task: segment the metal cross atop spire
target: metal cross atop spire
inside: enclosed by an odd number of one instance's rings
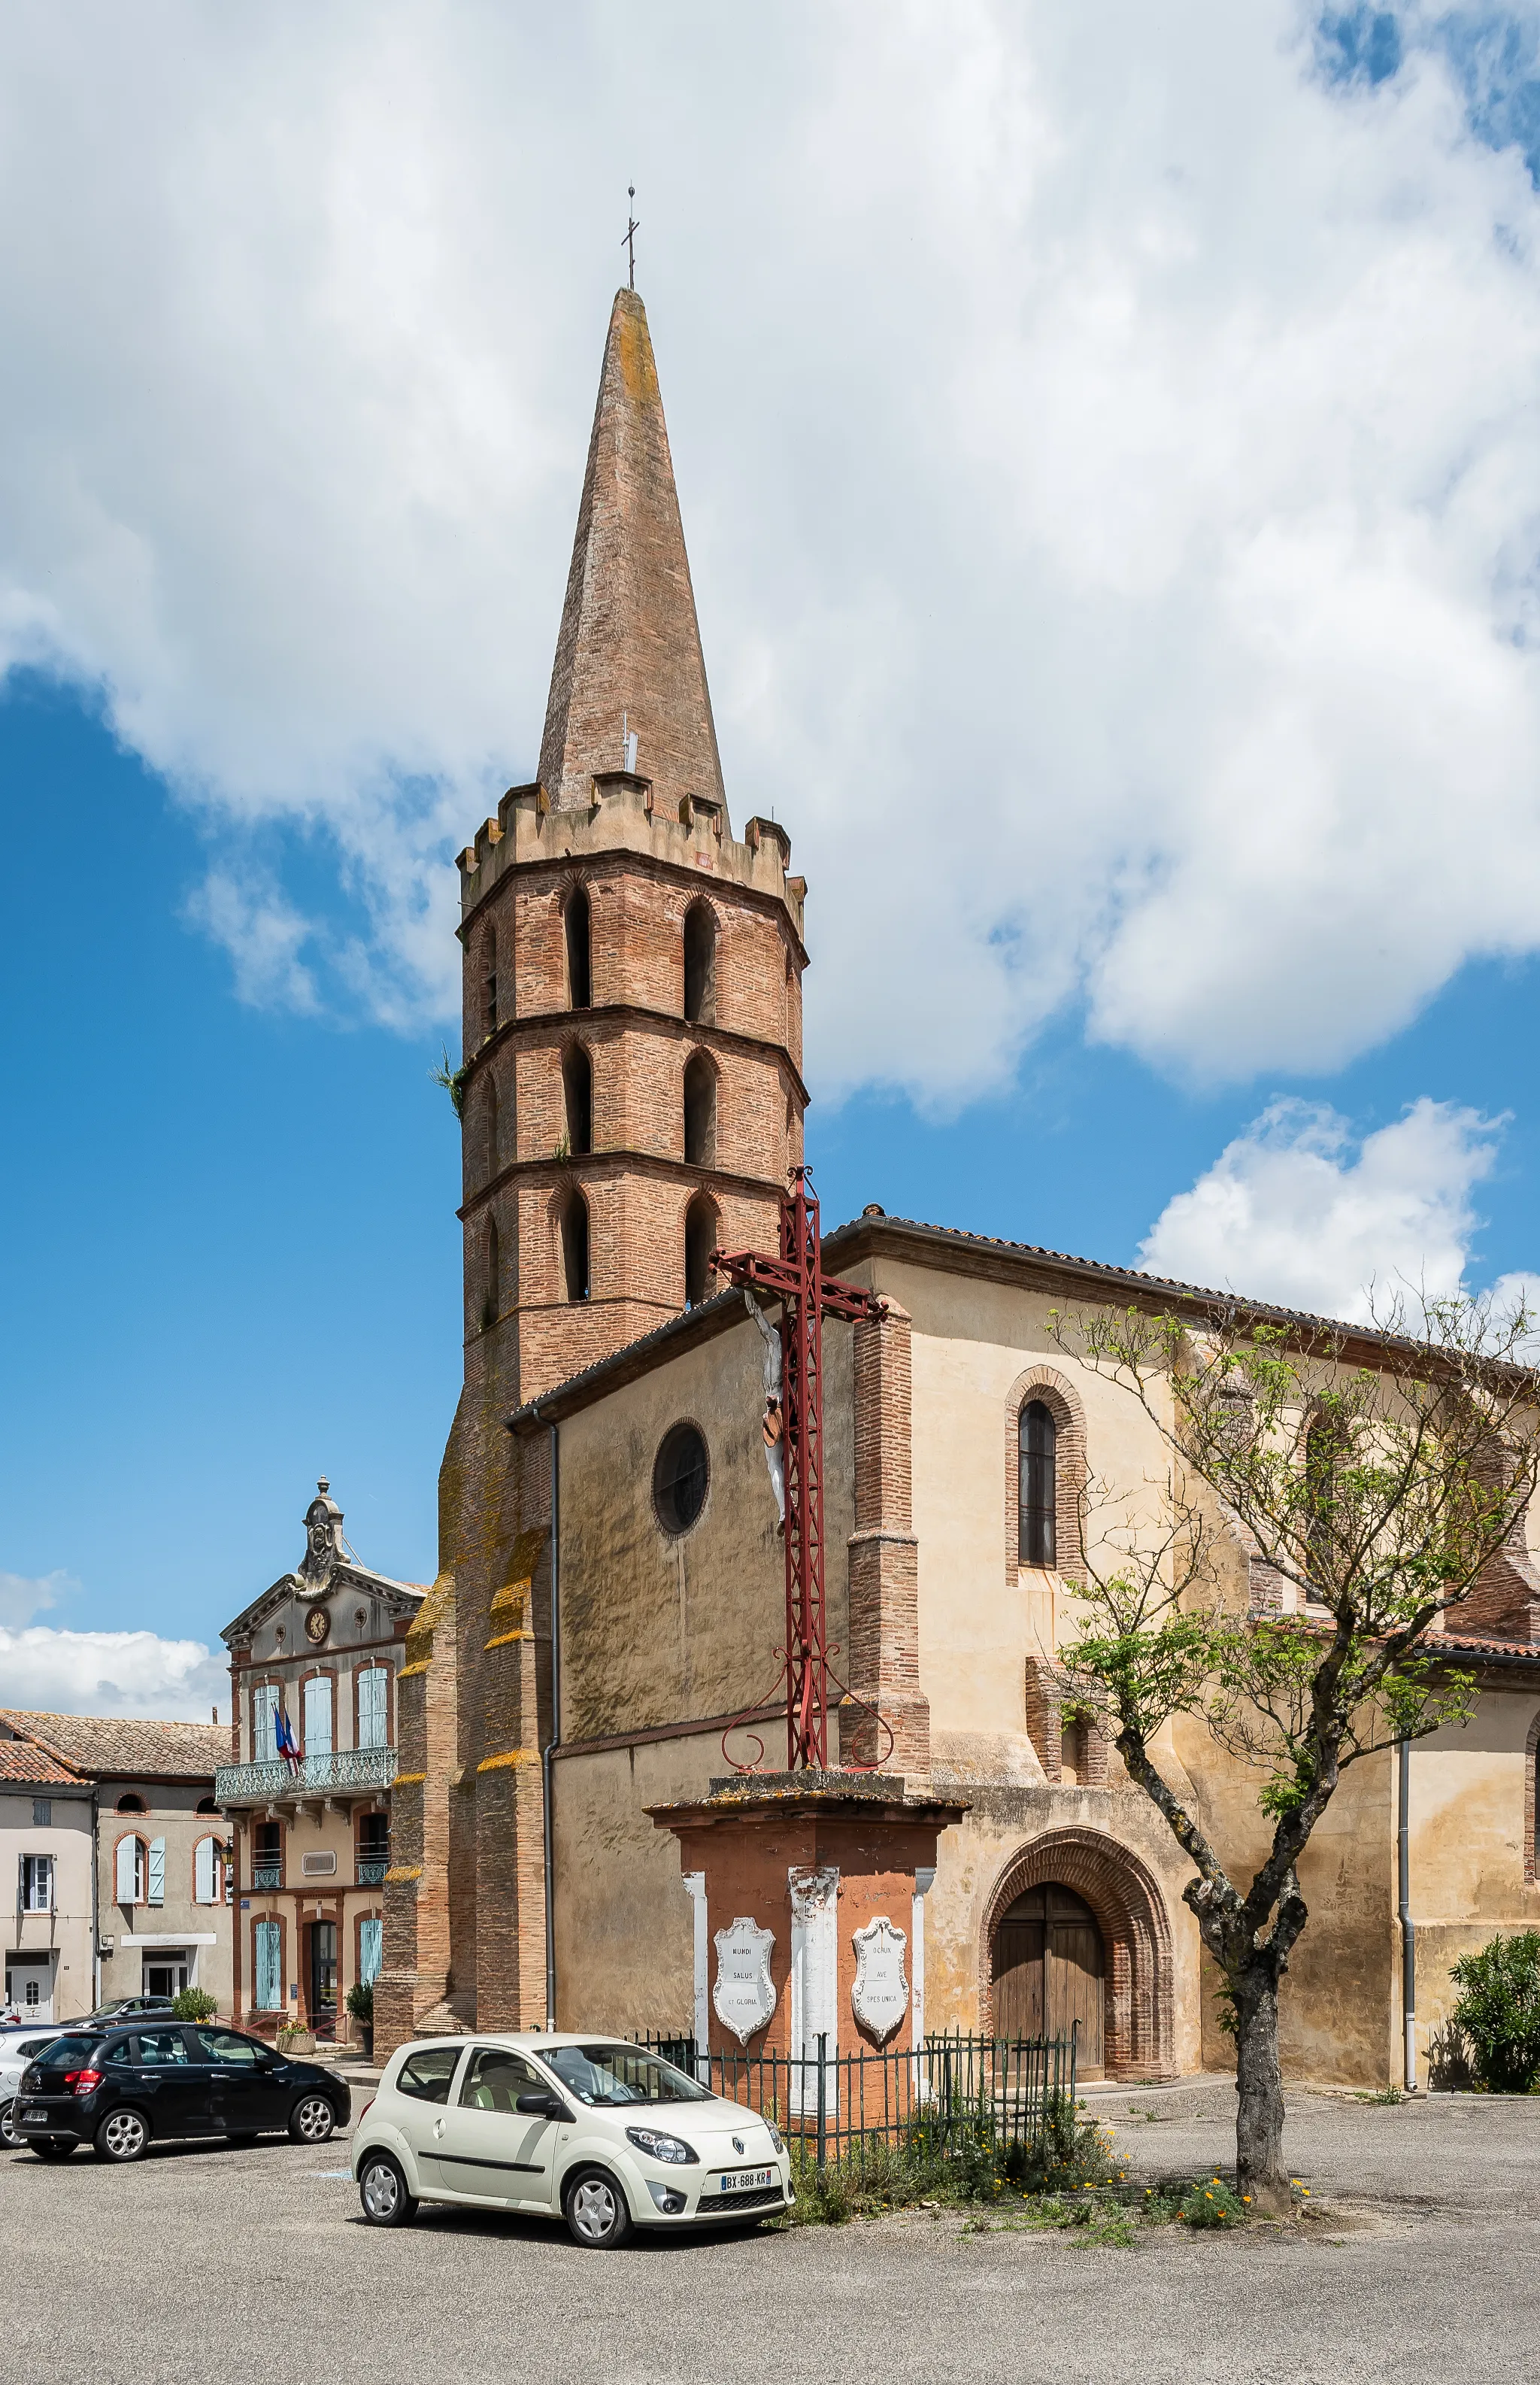
[[[640,226],[628,208],[628,219],[627,231],[622,243],[627,246],[628,254],[628,285],[634,291],[635,283],[634,235]],[[634,202],[636,186],[628,186],[628,201]]]

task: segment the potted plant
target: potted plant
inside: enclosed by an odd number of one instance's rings
[[[172,2010],[174,2017],[180,2021],[197,2023],[212,2020],[217,2016],[217,1999],[197,1987],[181,1990],[173,2000]]]
[[[365,2059],[372,2062],[373,2053],[373,1999],[372,1983],[359,1981],[348,1991],[346,2001],[347,2009],[358,2026]]]

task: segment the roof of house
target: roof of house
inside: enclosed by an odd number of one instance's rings
[[[217,1766],[230,1761],[230,1735],[227,1727],[164,1720],[98,1717],[0,1709],[0,1725],[35,1742],[81,1774],[210,1779]]]
[[[69,1786],[87,1789],[89,1781],[46,1750],[25,1739],[0,1740],[0,1783],[10,1782],[30,1786]]]

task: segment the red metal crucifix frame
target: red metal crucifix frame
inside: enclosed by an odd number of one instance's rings
[[[828,1653],[826,1630],[822,1397],[822,1325],[825,1315],[852,1320],[882,1313],[875,1294],[823,1273],[818,1204],[806,1168],[790,1170],[790,1191],[780,1198],[780,1255],[714,1251],[711,1263],[729,1283],[772,1295],[781,1301],[782,1405],[785,1442],[785,1543],[788,1769],[827,1768]]]

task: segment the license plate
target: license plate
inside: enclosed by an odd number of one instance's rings
[[[46,2119],[46,2113],[41,2109],[27,2109],[22,2112],[20,2117],[23,2125],[43,2125]]]
[[[766,2167],[722,2175],[713,2182],[713,2191],[724,2193],[769,2188],[778,2183],[778,2173],[773,2168]]]

